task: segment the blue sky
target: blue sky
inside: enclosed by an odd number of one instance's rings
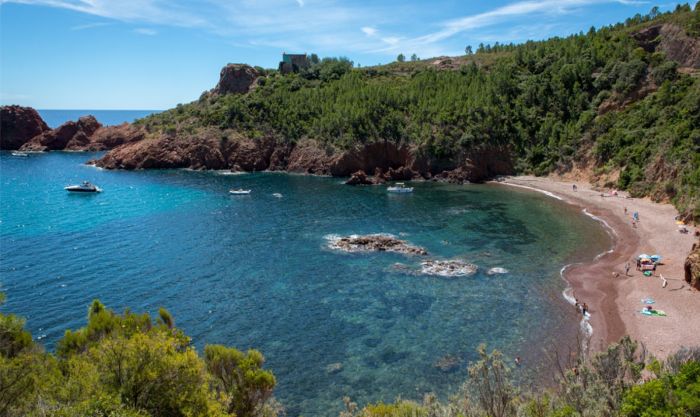
[[[45,109],[164,109],[197,99],[201,93],[216,84],[220,68],[229,62],[276,67],[282,52],[315,52],[322,56],[345,56],[364,66],[393,61],[398,53],[417,54],[422,58],[462,54],[466,45],[518,42],[578,32],[620,21],[637,13],[647,13],[655,4],[664,11],[674,8],[678,2],[656,3],[638,0],[514,0],[476,1],[437,0],[430,1],[282,0],[0,0],[0,103],[19,104]]]

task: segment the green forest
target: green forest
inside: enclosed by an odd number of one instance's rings
[[[254,349],[246,352],[220,345],[206,345],[202,352],[197,352],[186,335],[174,325],[174,318],[165,310],[160,308],[157,320],[128,310],[118,315],[96,300],[88,307],[87,326],[75,331],[67,330],[53,354],[45,352],[25,329],[23,319],[11,314],[0,314],[0,417],[76,416],[95,417],[160,417],[209,416],[268,417],[284,415],[284,405],[274,400],[273,393],[276,381],[272,372],[264,368],[264,356]],[[339,417],[586,417],[616,416],[637,417],[683,417],[700,416],[700,348],[682,350],[661,361],[647,356],[642,346],[625,338],[591,358],[581,355],[567,363],[557,362],[558,374],[553,383],[525,388],[512,382],[512,370],[498,351],[488,352],[483,344],[478,350],[480,359],[470,365],[464,386],[446,402],[429,393],[420,401],[398,399],[393,403],[381,403],[359,406],[349,398],[337,399],[346,406]]]
[[[576,166],[604,186],[631,191],[632,196],[648,196],[661,201],[671,201],[686,217],[700,219],[700,83],[698,70],[681,67],[658,46],[660,39],[638,39],[642,30],[667,23],[681,29],[682,35],[697,40],[700,35],[700,6],[679,5],[674,11],[660,14],[656,7],[647,15],[636,15],[626,22],[560,38],[514,45],[480,45],[474,53],[444,60],[448,65],[436,65],[434,60],[401,60],[383,66],[356,68],[347,58],[318,58],[312,54],[312,66],[296,74],[283,75],[275,71],[258,68],[263,75],[249,94],[212,95],[205,92],[199,100],[138,121],[151,132],[164,132],[185,137],[202,128],[231,129],[251,138],[273,137],[288,143],[309,137],[339,151],[382,140],[411,146],[430,157],[460,161],[468,151],[494,145],[505,150],[515,163],[516,173],[542,175],[567,172]]]

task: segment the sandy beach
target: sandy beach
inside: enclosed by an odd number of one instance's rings
[[[519,176],[504,178],[498,183],[531,188],[550,193],[598,218],[610,227],[614,236],[614,246],[612,251],[587,264],[572,266],[565,271],[565,277],[572,287],[574,296],[589,306],[592,328],[591,349],[598,350],[626,335],[643,343],[650,353],[661,359],[683,346],[700,346],[700,292],[691,288],[684,280],[683,264],[696,239],[693,235],[696,229],[688,225],[689,234],[680,234],[674,218],[678,213],[672,205],[655,203],[647,199],[630,198],[626,193],[620,191],[616,197],[608,194],[604,197],[587,182],[570,182],[555,178]],[[663,258],[654,276],[646,277],[635,268],[637,254],[660,254]],[[646,306],[642,301],[648,297],[655,299],[653,307],[667,312],[667,317],[646,316],[639,312]],[[636,211],[639,215],[639,222],[633,227],[631,214]],[[625,276],[625,265],[628,261],[631,265],[629,276]],[[663,289],[661,275],[668,280],[668,285]],[[578,190],[572,189],[575,183]]]

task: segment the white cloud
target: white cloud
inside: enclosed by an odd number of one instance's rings
[[[93,23],[89,23],[70,27],[70,30],[77,31],[83,30],[100,27],[107,26],[111,25],[111,23],[105,22],[95,22]]]
[[[504,32],[537,23],[544,27],[563,14],[573,14],[583,8],[606,3],[630,4],[640,0],[520,0],[484,12],[432,24],[418,25],[399,25],[398,22],[411,22],[420,17],[423,9],[410,7],[400,9],[375,4],[358,6],[335,0],[306,5],[307,0],[199,0],[195,1],[175,0],[0,0],[0,3],[12,2],[68,9],[87,14],[134,24],[134,32],[146,35],[156,35],[155,29],[145,29],[135,25],[154,25],[196,28],[246,45],[263,45],[289,51],[329,53],[372,53],[384,56],[400,52],[431,56],[463,53],[460,46],[456,51],[454,44],[462,42],[454,37],[468,35],[471,40],[478,39],[479,30],[490,30],[491,34],[499,33],[493,27],[511,22],[511,28],[499,31]],[[416,28],[434,28],[431,32],[415,35]],[[85,29],[96,26],[83,25],[73,30]],[[382,24],[382,32],[377,29],[376,24]],[[527,29],[520,32],[529,37]],[[517,38],[517,33],[511,33],[510,37]]]
[[[138,34],[150,36],[153,36],[157,34],[158,32],[155,30],[147,28],[135,28],[133,31]]]
[[[371,27],[366,26],[361,28],[361,31],[367,35],[368,36],[373,36],[377,33],[377,29],[372,27]]]

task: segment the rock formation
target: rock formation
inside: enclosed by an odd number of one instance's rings
[[[691,252],[688,256],[684,264],[685,276],[685,280],[692,287],[696,289],[700,290],[700,241],[699,243],[694,244]]]
[[[0,106],[0,150],[17,150],[28,141],[32,138],[49,130],[49,128],[34,108],[17,106]]]
[[[90,143],[90,138],[102,125],[92,116],[83,116],[77,122],[69,121],[55,129],[44,132],[34,137],[20,148],[23,151],[49,151],[54,150],[77,149],[85,146]]]
[[[347,185],[372,185],[377,183],[371,178],[367,176],[365,172],[360,170],[351,175],[351,177],[344,183]]]
[[[350,252],[370,252],[368,251],[393,252],[411,255],[428,255],[425,249],[410,244],[405,241],[398,239],[390,235],[380,234],[373,234],[371,235],[354,235],[343,237],[335,237],[329,238],[329,248]]]
[[[247,93],[254,84],[260,73],[254,68],[245,64],[228,64],[220,71],[220,79],[218,83],[211,93],[220,95],[224,95],[234,93],[242,94]]]

